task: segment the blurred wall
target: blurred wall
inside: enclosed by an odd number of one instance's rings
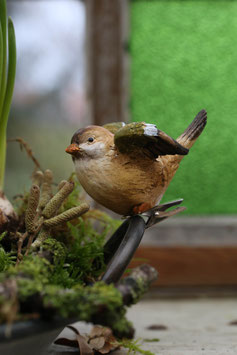
[[[146,1],[134,0],[131,3],[131,102],[132,120],[137,121],[144,121],[154,123],[162,130],[174,138],[178,137],[201,109],[205,108],[208,113],[208,123],[205,130],[181,165],[164,197],[165,201],[182,197],[187,208],[187,214],[233,214],[237,212],[236,195],[237,197],[237,186],[235,179],[237,172],[235,161],[237,150],[236,136],[237,130],[237,72],[236,68],[237,58],[236,40],[237,36],[237,1],[216,1],[178,0],[174,1],[150,0]]]

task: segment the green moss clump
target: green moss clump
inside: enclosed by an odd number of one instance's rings
[[[48,239],[44,240],[40,248],[42,253],[43,253],[43,251],[50,253],[47,255],[52,257],[53,265],[55,266],[63,264],[65,262],[66,254],[66,248],[64,244],[52,238],[46,238]]]
[[[81,285],[76,285],[70,289],[63,289],[58,286],[48,285],[44,290],[43,294],[44,306],[49,309],[52,307],[58,309],[60,315],[67,317],[74,315],[80,315],[80,319],[87,321],[98,311],[98,307],[102,306],[103,308],[106,303],[108,310],[111,311],[122,306],[122,299],[120,293],[111,285],[107,285],[102,282],[98,282],[91,286],[85,287]]]
[[[121,336],[128,336],[131,329],[131,323],[125,318],[126,311],[126,307],[123,305],[121,293],[112,285],[107,285],[102,282],[96,282],[94,285],[85,287],[78,284],[69,289],[63,289],[55,285],[54,286],[50,285],[46,286],[42,294],[44,306],[44,308],[49,310],[53,309],[58,311],[58,314],[64,317],[77,316],[79,320],[97,322],[98,316],[100,324],[109,326],[113,329],[115,333]]]
[[[16,266],[11,265],[5,274],[5,279],[11,278],[9,279],[16,278],[19,301],[24,301],[31,296],[38,293],[42,292],[49,281],[49,276],[52,270],[52,266],[49,261],[36,255],[30,255],[25,257],[23,262]]]
[[[136,280],[136,285],[133,292],[132,291],[133,300],[133,304],[135,304],[139,301],[141,297],[147,290],[147,284],[145,287],[144,280],[143,281],[142,277],[137,277]]]
[[[4,249],[0,247],[0,272],[2,272],[6,270],[7,270],[7,269],[13,262],[12,258],[10,253],[7,253]]]

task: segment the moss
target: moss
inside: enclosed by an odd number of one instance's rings
[[[50,262],[45,259],[38,256],[28,255],[30,256],[25,257],[23,262],[16,266],[10,266],[5,275],[5,278],[15,278],[17,283],[18,295],[20,301],[26,300],[29,297],[35,294],[43,291],[44,287],[48,284],[49,280],[49,276],[52,269]]]
[[[137,272],[136,277],[135,279],[133,275],[132,276],[132,272],[131,275],[126,277],[127,278],[121,281],[123,282],[121,282],[124,286],[129,288],[129,293],[131,298],[132,298],[131,302],[132,304],[136,304],[148,289],[149,287],[149,282],[147,282],[147,279],[144,279],[143,275],[141,275],[139,276]]]
[[[116,334],[128,335],[131,330],[131,323],[127,321],[125,316],[126,312],[126,309],[122,301],[122,297],[119,291],[112,285],[107,285],[102,282],[98,282],[91,286],[84,287],[78,284],[70,289],[63,289],[56,285],[49,285],[45,287],[43,292],[42,292],[44,307],[50,311],[50,309],[57,310],[60,315],[64,317],[77,316],[79,320],[88,321],[92,321],[96,322],[98,316],[100,317],[100,321],[103,325],[110,326]],[[103,317],[99,314],[103,314]]]
[[[108,322],[108,326],[110,326],[113,330],[115,335],[116,335],[121,338],[123,337],[130,338],[133,336],[133,326],[131,322],[127,320],[126,316],[125,315],[126,310],[123,315],[119,312],[118,312],[115,314],[113,319],[110,319],[110,322]]]
[[[136,292],[133,292],[133,302],[134,304],[138,302],[140,299],[143,294],[144,296],[144,294],[147,290],[147,286],[145,286],[144,281],[141,276],[136,279],[136,289],[135,287]]]
[[[81,320],[87,320],[91,319],[91,316],[97,312],[98,308],[102,305],[108,305],[108,310],[112,311],[116,308],[122,306],[122,299],[120,294],[114,287],[110,285],[106,285],[102,282],[98,282],[91,286],[84,287],[81,285],[76,285],[70,289],[63,289],[58,286],[48,285],[42,293],[45,307],[51,308],[52,307],[58,309],[59,313],[60,314],[65,317],[71,316],[72,314],[79,315]]]
[[[42,251],[46,251],[50,252],[51,255],[52,253],[53,263],[55,265],[56,265],[64,263],[66,256],[67,251],[65,245],[62,243],[52,238],[46,238],[48,239],[44,240],[40,248],[41,248]]]
[[[0,247],[0,272],[2,272],[6,270],[7,270],[8,267],[14,262],[12,257],[10,253],[7,253],[4,249]]]

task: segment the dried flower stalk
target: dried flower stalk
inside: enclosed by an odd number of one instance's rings
[[[63,186],[50,200],[47,204],[42,212],[42,216],[43,216],[46,218],[50,218],[55,215],[57,211],[63,202],[70,194],[73,190],[74,186],[74,183],[72,182],[68,182],[63,185]]]
[[[89,210],[89,205],[86,203],[82,203],[80,206],[72,208],[56,216],[44,221],[44,223],[43,223],[45,227],[50,228],[54,227],[60,224],[64,223],[80,216],[85,213]]]
[[[25,219],[25,223],[26,229],[28,233],[34,233],[36,230],[36,220],[37,209],[39,202],[40,194],[40,190],[39,186],[35,185],[32,185],[29,196],[27,209],[26,210]]]
[[[17,264],[23,259],[22,250],[23,244],[26,238],[28,238],[28,242],[26,248],[25,255],[27,255],[32,247],[33,251],[38,248],[47,237],[51,234],[51,230],[61,224],[79,217],[90,209],[88,203],[82,203],[80,206],[74,207],[57,215],[57,212],[62,204],[72,191],[75,183],[63,180],[59,183],[57,192],[53,197],[52,189],[53,179],[53,175],[50,170],[46,170],[43,174],[41,171],[36,171],[32,176],[33,183],[29,194],[28,203],[25,215],[25,226],[26,230],[24,234],[17,232],[18,239]]]

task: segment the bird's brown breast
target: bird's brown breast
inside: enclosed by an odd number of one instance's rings
[[[80,159],[75,162],[77,175],[81,184],[88,194],[99,203],[119,214],[126,215],[131,214],[132,208],[135,206],[145,202],[153,205],[160,200],[165,190],[167,177],[166,170],[161,160],[154,161],[145,157],[140,158],[136,156],[130,156],[118,153],[116,150],[111,150],[108,154],[101,158],[97,159]]]

